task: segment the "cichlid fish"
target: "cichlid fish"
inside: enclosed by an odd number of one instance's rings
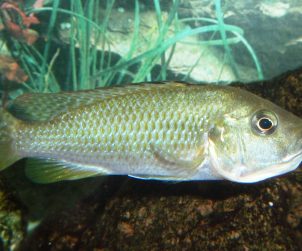
[[[298,167],[302,159],[302,120],[272,103],[248,92],[234,87],[207,85],[190,85],[182,83],[172,82],[163,84],[146,84],[107,88],[85,91],[42,94],[25,94],[14,100],[7,110],[0,110],[0,170],[9,166],[19,159],[29,157],[25,173],[35,182],[44,183],[77,179],[99,175],[125,175],[143,179],[176,180],[213,180],[225,179],[237,182],[256,182],[291,171]]]

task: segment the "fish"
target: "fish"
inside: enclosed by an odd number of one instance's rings
[[[6,107],[0,109],[0,170],[7,168],[20,159],[27,158],[25,173],[34,182],[44,184],[68,180],[73,180],[104,175],[126,175],[137,179],[171,181],[214,180],[227,180],[240,183],[254,183],[289,172],[297,168],[302,160],[302,119],[270,102],[245,90],[229,86],[190,84],[172,81],[163,83],[143,83],[81,91],[53,93],[30,93],[19,96]]]

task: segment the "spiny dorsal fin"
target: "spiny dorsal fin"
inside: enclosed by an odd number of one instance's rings
[[[101,167],[91,166],[87,166],[75,163],[72,163],[60,160],[48,159],[28,159],[27,162],[25,171],[27,176],[34,182],[44,184],[56,182],[66,180],[75,180],[95,176],[102,175],[106,175],[110,173],[107,170]]]
[[[100,88],[93,90],[88,90],[71,92],[51,93],[34,93],[21,95],[10,104],[8,108],[11,113],[18,118],[27,121],[47,121],[58,115],[71,110],[76,109],[84,105],[89,105],[104,99],[109,99],[113,97],[136,93],[143,92],[147,92],[164,88],[171,88],[185,86],[185,83],[175,82],[166,82],[168,83],[146,84],[143,83],[139,84],[131,84],[123,86],[119,86]]]

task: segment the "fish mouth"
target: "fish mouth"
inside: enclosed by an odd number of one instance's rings
[[[213,171],[216,175],[228,180],[239,183],[252,183],[261,181],[272,177],[281,175],[294,170],[299,166],[302,160],[302,145],[299,151],[293,154],[287,156],[280,161],[280,162],[265,166],[258,170],[253,170],[255,166],[250,166],[242,161],[236,162],[230,158],[226,157],[223,158],[219,157],[219,152],[212,141],[209,141],[209,154],[211,167],[213,168]]]
[[[226,178],[233,181],[243,183],[249,183],[258,182],[272,177],[281,175],[294,170],[299,166],[302,160],[302,151],[301,149],[298,153],[291,155],[287,157],[281,162],[277,164],[271,165],[263,168],[263,169],[253,172],[248,172],[246,173],[243,171],[249,168],[246,166],[240,166],[234,168],[238,170],[242,169],[242,173],[226,173],[225,171]]]

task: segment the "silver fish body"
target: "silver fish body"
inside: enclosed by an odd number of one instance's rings
[[[231,87],[199,85],[188,85],[180,83],[137,85],[68,93],[48,94],[32,94],[18,97],[9,108],[16,118],[7,112],[2,110],[2,119],[6,134],[2,137],[4,142],[9,142],[13,157],[3,168],[15,160],[26,157],[31,158],[27,170],[28,176],[35,181],[45,183],[68,179],[75,179],[98,175],[126,175],[146,179],[175,180],[193,180],[226,179],[238,182],[255,182],[293,170],[298,166],[302,159],[302,120],[270,102],[245,91]]]

